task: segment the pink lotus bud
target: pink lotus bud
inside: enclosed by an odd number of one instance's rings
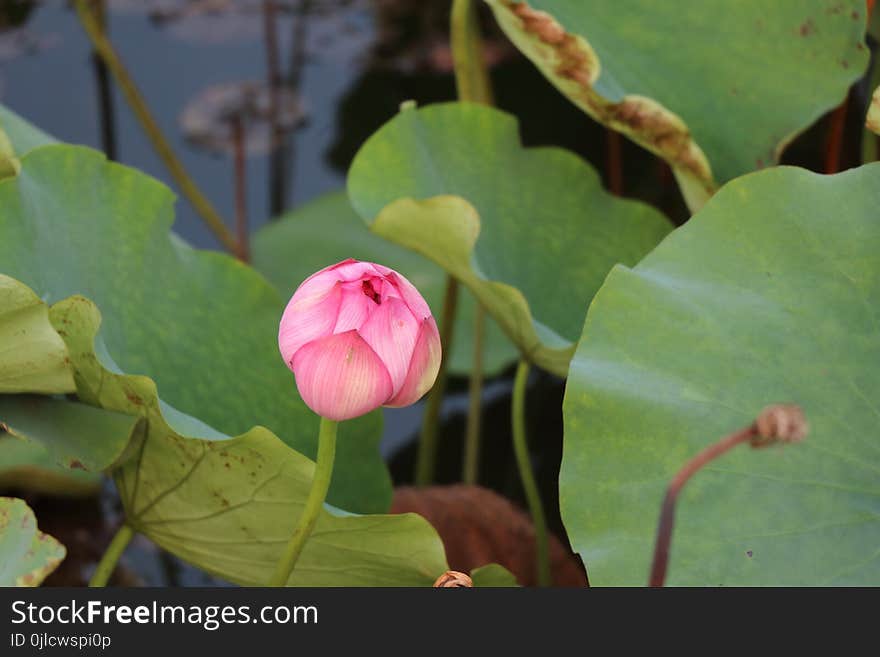
[[[441,346],[437,325],[426,302],[413,285],[399,273],[381,265],[349,259],[315,273],[299,286],[284,311],[279,328],[279,348],[285,362],[294,373],[300,394],[307,405],[322,417],[338,421],[360,416],[380,406],[400,407],[414,403],[434,384],[440,364]]]

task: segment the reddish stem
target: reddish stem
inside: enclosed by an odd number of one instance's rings
[[[679,493],[690,478],[699,470],[713,460],[740,444],[750,442],[758,433],[757,424],[753,423],[748,427],[736,432],[703,450],[693,458],[675,475],[668,488],[664,499],[658,528],[653,562],[648,586],[655,587],[663,587],[666,575],[671,538],[674,522],[675,505]]]
[[[249,262],[249,245],[246,196],[246,160],[244,130],[243,122],[241,116],[236,116],[231,122],[232,136],[234,151],[235,188],[237,254],[238,258],[244,262]]]
[[[609,189],[613,195],[620,196],[623,194],[623,180],[621,139],[619,133],[611,129],[606,129],[607,141],[607,156],[606,161]]]
[[[651,587],[663,587],[667,569],[670,542],[674,523],[675,504],[679,493],[690,478],[704,466],[739,444],[748,442],[752,448],[761,448],[776,444],[794,443],[804,440],[810,428],[800,408],[791,404],[778,404],[766,407],[751,425],[731,434],[700,452],[693,458],[675,475],[668,488],[663,504],[658,528],[653,562],[649,582]]]
[[[826,143],[825,174],[830,174],[837,173],[840,169],[840,164],[849,95],[848,95],[832,114],[830,120],[829,132]]]

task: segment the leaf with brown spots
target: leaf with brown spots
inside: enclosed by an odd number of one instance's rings
[[[0,586],[34,587],[40,585],[47,575],[51,573],[65,557],[66,551],[63,545],[50,536],[39,531],[34,514],[24,501],[16,498],[0,497]]]
[[[102,317],[94,304],[82,297],[71,297],[51,307],[52,322],[70,327],[66,339],[77,374],[79,396],[86,401],[123,414],[141,413],[146,431],[141,440],[131,441],[127,456],[112,473],[126,513],[126,523],[164,549],[206,571],[241,585],[263,585],[268,581],[295,526],[309,492],[315,463],[286,445],[268,429],[258,427],[232,438],[160,401],[155,383],[149,378],[121,374],[97,340]],[[352,515],[326,506],[291,578],[290,585],[331,586],[428,586],[448,568],[439,537],[424,520],[415,516]]]
[[[74,470],[61,466],[46,449],[37,443],[22,440],[7,434],[0,433],[0,489],[24,491],[49,495],[78,497],[95,495],[101,490],[102,474],[78,470]]]
[[[861,76],[867,64],[864,0],[763,0],[658,2],[654,0],[633,0],[622,5],[618,0],[487,0],[506,35],[566,97],[598,121],[622,133],[670,163],[691,209],[697,211],[720,184],[754,169],[756,162],[775,163],[785,145],[826,111],[840,103],[850,85]]]

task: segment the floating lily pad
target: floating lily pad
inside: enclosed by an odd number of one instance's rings
[[[864,0],[784,0],[768,3],[763,0],[663,2],[636,0],[623,5],[615,0],[590,1],[572,0],[486,0],[506,34],[558,89],[588,114],[666,159],[674,169],[690,206],[697,209],[720,184],[746,172],[776,163],[784,146],[825,112],[843,100],[850,85],[863,74],[869,57],[864,41],[866,17]]]
[[[409,279],[423,295],[436,318],[441,312],[446,276],[442,269],[425,258],[371,233],[362,220],[353,210],[345,193],[334,193],[320,198],[261,228],[254,236],[252,242],[252,265],[274,284],[284,298],[289,298],[302,281],[316,271],[347,258],[377,262],[396,270]],[[453,349],[449,365],[451,372],[464,375],[470,371],[472,361],[473,297],[465,291],[460,293]],[[485,338],[484,371],[489,375],[496,374],[516,358],[516,351],[492,319],[487,317]]]
[[[778,450],[737,449],[698,473],[680,495],[669,570],[670,584],[692,585],[879,585],[880,500],[880,367],[880,164],[872,164],[830,177],[784,166],[743,177],[724,186],[702,211],[633,268],[615,267],[592,303],[577,352],[571,364],[564,405],[565,439],[560,481],[561,512],[574,549],[582,555],[593,585],[644,584],[647,580],[661,500],[672,475],[699,450],[751,422],[768,403],[792,402],[802,406],[812,431],[804,443]]]
[[[232,2],[202,2],[187,0],[110,0],[110,8],[131,12],[148,13],[153,22],[168,29],[169,33],[184,42],[209,45],[226,45],[258,40],[264,36],[264,19],[265,3],[261,0],[236,0]],[[326,16],[338,22],[340,12],[353,6],[366,4],[365,0],[275,0],[275,10],[279,18],[292,13],[299,20],[309,19],[313,21]],[[279,30],[286,26],[279,22]]]
[[[0,496],[0,586],[38,586],[58,565],[64,559],[66,552],[64,546],[50,536],[39,531],[34,514],[23,500]]]
[[[589,301],[615,263],[634,264],[663,238],[671,226],[659,212],[643,203],[619,199],[604,191],[595,170],[574,155],[559,148],[522,148],[513,116],[477,104],[449,103],[402,111],[372,136],[357,154],[349,174],[348,189],[352,204],[374,233],[428,257],[464,283],[483,304],[523,355],[548,370],[564,377]]]
[[[224,153],[230,155],[235,153],[234,123],[241,122],[245,154],[258,155],[269,153],[273,148],[273,129],[283,132],[291,130],[304,120],[305,112],[299,99],[293,90],[282,85],[275,89],[276,114],[274,128],[272,121],[272,92],[266,83],[261,81],[241,81],[217,84],[203,90],[185,106],[180,118],[180,125],[184,135],[191,142],[214,153]]]
[[[229,435],[239,435],[258,422],[270,428],[287,443],[309,455],[316,451],[317,419],[299,398],[293,378],[277,352],[277,328],[284,301],[261,275],[224,254],[196,251],[170,234],[173,196],[167,188],[142,173],[107,161],[99,152],[80,147],[55,145],[33,150],[21,158],[21,173],[0,182],[0,265],[4,273],[25,283],[49,304],[76,294],[85,295],[105,311],[100,343],[122,372],[147,375],[155,381],[165,402]],[[336,505],[358,512],[385,511],[390,499],[390,480],[378,452],[381,417],[375,413],[343,425],[340,434],[338,470],[328,499]]]

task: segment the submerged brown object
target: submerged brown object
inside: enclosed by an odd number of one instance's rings
[[[459,484],[448,486],[434,486],[422,488],[402,487],[395,489],[391,513],[413,512],[423,516],[436,529],[444,543],[449,567],[457,571],[468,572],[475,568],[491,563],[498,563],[512,572],[522,586],[536,586],[535,538],[533,526],[529,516],[505,498],[490,490],[477,486]],[[585,574],[577,558],[552,534],[550,540],[551,571],[554,586],[587,586]]]

